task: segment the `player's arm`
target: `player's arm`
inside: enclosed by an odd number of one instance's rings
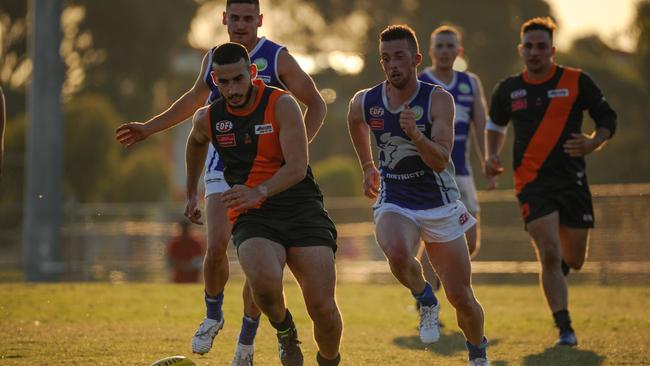
[[[473,104],[473,113],[472,117],[473,131],[476,148],[480,161],[484,162],[487,155],[485,138],[486,134],[487,110],[487,103],[482,84],[477,75],[470,74],[470,77],[473,83],[475,92],[475,96]]]
[[[193,115],[195,111],[204,105],[209,93],[209,89],[203,79],[205,70],[208,66],[208,52],[202,60],[201,69],[193,86],[179,98],[165,111],[144,123],[138,122],[131,122],[123,124],[116,129],[116,140],[127,148],[145,139],[151,135],[172,127],[184,121]]]
[[[4,149],[4,139],[6,119],[6,107],[4,95],[2,88],[0,86],[0,177],[2,173]]]
[[[427,138],[417,127],[415,119],[415,114],[410,108],[406,107],[400,114],[400,126],[412,141],[418,150],[423,161],[436,172],[440,172],[445,169],[449,161],[454,139],[454,122],[455,108],[453,98],[448,92],[442,89],[437,89],[431,93],[431,115],[432,125],[430,138]]]
[[[484,165],[485,175],[489,178],[494,177],[502,173],[504,170],[499,156],[504,146],[507,130],[507,126],[510,119],[510,109],[506,102],[503,101],[502,94],[505,93],[500,82],[493,92],[491,100],[491,105],[489,113],[490,118],[486,124],[486,135],[487,139],[486,144],[487,154]],[[487,187],[491,189],[496,187],[496,182],[494,182],[494,186]]]
[[[600,89],[587,74],[581,72],[580,79],[580,98],[582,103],[589,112],[596,125],[596,129],[593,133],[588,135],[584,133],[573,133],[571,138],[567,140],[563,146],[565,152],[573,157],[580,157],[602,148],[613,135],[616,129],[617,121],[617,115],[605,99]]]
[[[379,180],[380,175],[374,163],[370,141],[370,129],[368,125],[364,120],[362,104],[362,99],[365,91],[360,91],[350,100],[347,120],[348,128],[352,143],[362,168],[364,177],[363,186],[364,194],[370,198],[376,198],[379,192]]]
[[[279,135],[280,147],[286,163],[268,179],[255,187],[248,187],[244,185],[236,185],[222,194],[222,199],[228,207],[237,210],[242,210],[255,207],[269,197],[286,190],[303,180],[306,175],[308,162],[307,141],[306,132],[299,105],[294,98],[286,94],[278,98],[275,107],[275,114],[279,129]]]
[[[326,104],[317,89],[313,80],[299,65],[293,56],[286,51],[281,51],[278,58],[278,72],[281,79],[287,87],[290,93],[307,107],[304,117],[304,121],[308,140],[310,143],[314,138],[323,124],[327,110]]]
[[[185,216],[191,221],[197,224],[202,224],[201,219],[201,213],[198,207],[198,182],[201,175],[211,138],[208,126],[209,118],[209,107],[205,107],[196,111],[194,115],[192,129],[188,137],[185,154],[186,162],[186,179],[187,201],[185,212]]]

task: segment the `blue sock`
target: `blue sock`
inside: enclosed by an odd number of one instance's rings
[[[427,282],[425,282],[425,286],[423,291],[419,294],[413,294],[414,298],[418,301],[421,306],[433,306],[438,304],[438,301],[436,297],[433,292],[432,286]]]
[[[254,341],[259,324],[260,316],[256,318],[251,318],[244,314],[244,316],[242,320],[242,324],[240,332],[239,337],[238,343],[245,345],[253,345]]]
[[[209,296],[206,291],[205,295],[206,311],[206,318],[216,320],[218,321],[222,319],[223,315],[222,311],[222,307],[224,295],[223,292],[219,293],[217,296],[213,297]]]
[[[468,350],[469,354],[469,360],[472,360],[478,358],[486,358],[486,350],[488,343],[487,337],[483,337],[482,343],[477,346],[476,346],[472,344],[468,341],[466,341],[466,346]]]

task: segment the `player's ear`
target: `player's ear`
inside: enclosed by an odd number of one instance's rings
[[[222,23],[223,25],[227,25],[227,13],[224,11],[222,14]]]
[[[213,83],[216,85],[217,85],[217,80],[216,73],[214,71],[210,71],[210,75]]]
[[[415,60],[414,58],[415,64],[416,66],[420,65],[423,59],[423,58],[422,54],[418,52],[418,53],[415,54]]]
[[[252,80],[256,79],[258,75],[258,71],[257,67],[255,63],[252,63],[250,66],[250,72],[251,80]]]
[[[517,46],[517,48],[519,56],[523,57],[523,46],[520,42]]]
[[[261,27],[263,24],[263,14],[260,14],[259,16],[258,25],[256,26]]]

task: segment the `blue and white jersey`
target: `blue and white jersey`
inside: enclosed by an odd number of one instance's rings
[[[405,208],[416,210],[424,210],[438,207],[455,202],[460,196],[454,178],[454,167],[451,159],[444,171],[437,173],[423,161],[415,145],[400,127],[399,122],[399,117],[402,107],[393,111],[389,106],[386,93],[386,81],[372,88],[365,91],[362,96],[363,114],[364,120],[369,126],[374,134],[379,151],[379,169],[381,173],[381,191],[376,205],[386,202],[392,203]],[[436,86],[418,81],[418,87],[416,92],[410,100],[406,102],[415,113],[417,127],[424,133],[427,139],[431,134],[432,123],[430,107],[432,94]]]
[[[471,174],[471,167],[469,161],[469,148],[468,144],[470,128],[470,124],[474,111],[474,102],[477,90],[474,79],[468,73],[464,72],[454,71],[452,81],[448,84],[446,84],[436,78],[430,68],[428,68],[419,75],[419,80],[429,83],[441,86],[453,96],[455,103],[456,110],[455,121],[455,135],[454,144],[451,156],[456,170],[457,175],[467,176]]]
[[[278,59],[281,51],[286,49],[286,47],[273,42],[261,36],[254,49],[249,54],[252,63],[256,64],[258,71],[257,79],[261,79],[265,84],[287,90],[286,86],[281,80],[278,71]],[[210,89],[210,93],[205,105],[210,104],[220,96],[218,88],[212,80],[211,73],[212,57],[217,47],[213,47],[208,54],[208,62],[204,74],[204,80]],[[223,172],[224,165],[214,147],[210,143],[206,163],[206,174],[214,171]]]

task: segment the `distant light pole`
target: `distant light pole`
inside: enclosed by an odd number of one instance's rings
[[[32,19],[29,52],[33,65],[32,80],[28,96],[27,108],[29,119],[26,148],[26,186],[24,200],[23,235],[23,254],[25,281],[58,281],[63,271],[63,264],[60,257],[60,231],[62,211],[62,177],[63,131],[61,103],[61,93],[64,75],[64,67],[60,55],[60,47],[62,36],[60,23],[63,0],[31,0],[30,4]]]

